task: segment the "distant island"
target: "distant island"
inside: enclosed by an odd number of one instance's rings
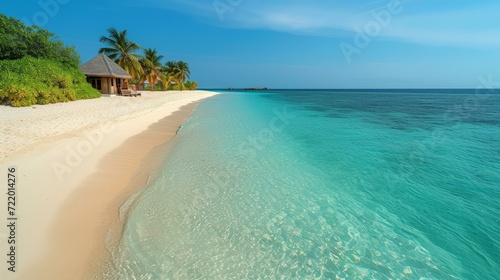
[[[255,91],[267,91],[268,89],[267,87],[261,88],[257,87],[254,87],[250,88],[229,88],[227,89],[232,91],[235,90]]]

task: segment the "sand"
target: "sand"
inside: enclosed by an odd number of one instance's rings
[[[7,224],[7,168],[14,165],[17,169],[16,206],[16,273],[8,271],[7,255],[10,246],[6,242],[10,234],[6,226],[0,227],[0,253],[6,261],[1,258],[0,279],[92,279],[96,270],[107,258],[105,241],[111,227],[116,235],[121,227],[119,208],[130,196],[143,188],[160,158],[164,153],[166,144],[175,134],[180,125],[187,119],[199,100],[213,96],[213,92],[197,91],[193,92],[144,93],[142,97],[105,97],[97,99],[23,108],[0,107],[0,179],[3,183],[0,202],[0,219]]]

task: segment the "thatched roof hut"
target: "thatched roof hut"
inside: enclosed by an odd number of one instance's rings
[[[133,77],[117,64],[104,54],[100,54],[80,67],[85,74],[89,83],[103,94],[121,94],[121,89],[128,89],[128,81]]]

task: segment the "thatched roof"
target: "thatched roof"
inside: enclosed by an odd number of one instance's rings
[[[133,77],[126,72],[126,71],[104,54],[100,54],[94,58],[80,67],[83,72],[88,76],[106,77],[110,77],[131,79]]]

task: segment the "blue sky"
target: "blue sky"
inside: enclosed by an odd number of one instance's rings
[[[184,60],[190,65],[192,77],[204,88],[248,87],[255,86],[277,88],[422,88],[459,87],[476,88],[479,77],[492,76],[493,81],[500,81],[500,2],[493,0],[474,1],[388,0],[347,1],[329,0],[195,0],[123,0],[119,1],[35,0],[14,1],[6,0],[0,8],[0,12],[28,23],[38,24],[56,34],[66,43],[76,46],[83,63],[95,56],[102,45],[98,38],[110,27],[129,30],[130,39],[145,47],[155,48],[169,60]]]

